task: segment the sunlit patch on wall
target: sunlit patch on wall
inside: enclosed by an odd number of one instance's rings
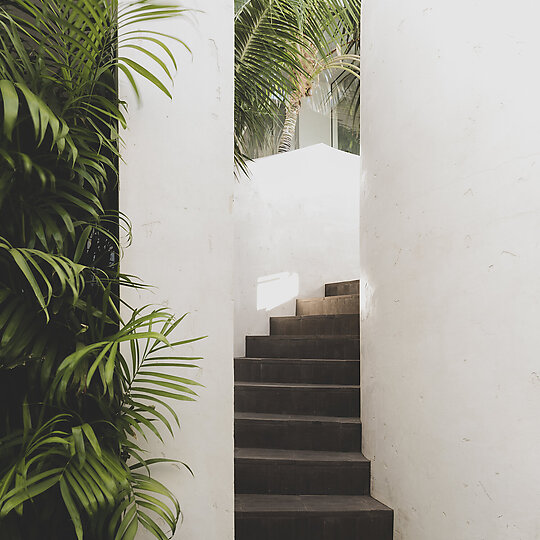
[[[270,310],[298,296],[299,290],[299,277],[297,273],[284,272],[260,277],[257,283],[257,310]]]
[[[372,282],[368,281],[367,276],[362,276],[360,280],[361,287],[360,296],[360,306],[361,320],[367,320],[372,313],[373,305],[373,296],[375,291]]]

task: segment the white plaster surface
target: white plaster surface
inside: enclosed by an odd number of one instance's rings
[[[235,191],[234,216],[235,244],[235,268],[234,287],[235,309],[235,356],[244,355],[244,336],[268,334],[269,316],[295,315],[295,298],[324,296],[324,283],[358,278],[359,260],[358,206],[360,167],[359,157],[329,147],[321,143],[309,147],[287,153],[259,159],[250,164],[251,178],[239,178]]]
[[[365,455],[373,461],[373,495],[395,509],[395,540],[540,540],[540,218],[540,79],[538,68],[540,4],[528,0],[463,2],[366,0],[363,4],[362,57],[362,140],[363,178],[361,198],[362,339],[362,414]]]
[[[123,155],[126,163],[121,170],[120,207],[133,221],[134,242],[126,253],[122,268],[124,272],[136,274],[156,288],[139,295],[130,293],[124,297],[138,306],[150,303],[166,306],[179,315],[191,312],[178,329],[178,338],[208,335],[207,339],[179,350],[203,357],[199,373],[191,373],[204,385],[197,402],[175,404],[183,427],[174,439],[167,439],[165,447],[155,440],[150,444],[154,453],[184,461],[193,469],[194,478],[183,467],[160,466],[157,475],[178,495],[185,519],[174,538],[185,540],[233,540],[233,318],[232,285],[233,251],[232,202],[233,185],[233,1],[209,2],[190,0],[189,6],[203,10],[188,19],[156,23],[155,30],[174,34],[186,40],[192,50],[192,57],[179,46],[174,48],[179,64],[172,102],[147,84],[142,84],[142,103],[138,106],[124,80],[121,90],[130,103],[129,130],[124,134],[126,145]],[[142,532],[137,538],[154,538]]]
[[[321,143],[332,146],[331,117],[329,110],[318,111],[311,107],[308,100],[313,98],[304,98],[298,119],[297,130],[298,130],[299,146],[301,148]]]

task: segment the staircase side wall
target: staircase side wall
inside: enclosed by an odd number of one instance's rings
[[[363,1],[362,59],[362,138],[363,179],[361,195],[362,341],[362,414],[365,454],[373,463],[373,496],[395,509],[395,540],[530,540],[540,538],[540,458],[540,359],[540,98],[538,67],[540,5],[529,0],[516,0],[510,4],[485,0],[464,2],[367,0]]]
[[[244,355],[244,336],[249,335],[268,334],[269,316],[295,315],[295,297],[313,297],[324,296],[324,282],[358,279],[359,258],[358,247],[358,203],[360,176],[360,157],[328,147],[323,143],[284,154],[258,159],[250,165],[251,178],[241,177],[235,186],[234,217],[235,243],[235,276],[234,287],[235,309],[235,355]]]
[[[157,466],[155,471],[179,498],[184,519],[174,538],[185,540],[232,540],[234,523],[233,500],[233,312],[232,296],[233,232],[232,226],[233,160],[233,1],[229,0],[210,2],[192,0],[185,5],[201,10],[184,19],[156,23],[155,30],[172,34],[186,41],[193,54],[173,44],[179,66],[171,101],[147,84],[142,85],[142,100],[139,105],[124,80],[121,93],[130,102],[129,129],[125,134],[124,164],[121,169],[120,206],[133,221],[133,245],[126,250],[122,271],[135,274],[155,287],[138,295],[128,291],[123,298],[134,305],[163,304],[179,315],[190,312],[176,332],[177,339],[207,335],[207,339],[178,349],[178,354],[204,357],[197,372],[185,371],[183,376],[193,376],[205,386],[197,390],[200,397],[195,403],[184,402],[175,405],[182,427],[173,440],[167,436],[165,448],[151,439],[152,455],[164,455],[187,463],[193,471],[194,477],[182,466]],[[155,538],[141,531],[138,539]],[[147,66],[147,58],[140,61]]]

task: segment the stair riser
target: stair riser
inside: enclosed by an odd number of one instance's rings
[[[358,359],[360,350],[358,338],[331,338],[327,339],[307,338],[297,338],[257,336],[246,336],[246,356],[251,357],[274,358],[289,358],[354,359]]]
[[[360,396],[358,388],[321,389],[317,388],[271,388],[249,387],[236,387],[235,392],[235,409],[239,412],[253,412],[287,414],[310,415],[349,417],[358,417],[360,410]]]
[[[312,462],[285,462],[278,460],[262,460],[236,458],[235,463],[235,484],[237,493],[271,494],[340,495],[362,495],[369,494],[370,482],[370,462],[335,462],[330,463]]]
[[[322,316],[304,317],[272,317],[270,320],[270,335],[340,335],[359,336],[359,315],[354,314],[352,315]]]
[[[331,296],[346,295],[355,295],[359,294],[359,281],[358,280],[354,281],[344,282],[325,284],[325,296],[327,297]]]
[[[237,515],[235,522],[235,540],[300,540],[304,539],[315,540],[393,540],[393,520],[391,512],[382,512],[376,515],[370,514],[367,518],[359,514],[352,516],[324,516],[312,515],[304,517],[292,516],[282,516],[278,517],[258,516],[250,517]]]
[[[311,299],[297,299],[296,304],[296,316],[327,315],[352,314],[359,314],[359,300],[358,296],[353,296],[351,297],[330,297]]]
[[[235,377],[236,381],[255,382],[291,382],[321,384],[359,384],[359,361],[335,362],[314,361],[299,359],[293,359],[289,361],[266,359],[235,359]]]
[[[235,423],[235,446],[246,448],[264,448],[333,451],[361,452],[361,424],[343,423],[298,421],[290,420],[277,421],[271,420],[265,420],[237,419]]]

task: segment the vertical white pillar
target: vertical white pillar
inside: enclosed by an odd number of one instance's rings
[[[209,336],[204,340],[180,351],[202,357],[200,373],[192,373],[203,385],[197,402],[175,404],[182,426],[174,439],[168,438],[163,448],[158,441],[150,443],[153,453],[185,461],[193,470],[194,478],[182,467],[157,467],[157,477],[170,486],[181,502],[185,520],[175,538],[186,540],[233,540],[233,315],[232,292],[233,242],[232,218],[233,162],[233,0],[214,2],[192,0],[188,6],[202,10],[186,18],[155,23],[153,29],[176,35],[190,46],[192,55],[173,43],[179,66],[171,101],[147,83],[141,85],[142,102],[138,105],[124,80],[120,92],[129,103],[128,130],[124,133],[125,145],[120,180],[120,207],[133,221],[133,245],[127,249],[121,270],[138,276],[156,288],[142,293],[127,292],[124,299],[138,306],[150,303],[166,306],[179,315],[190,313],[177,329],[178,337]]]

